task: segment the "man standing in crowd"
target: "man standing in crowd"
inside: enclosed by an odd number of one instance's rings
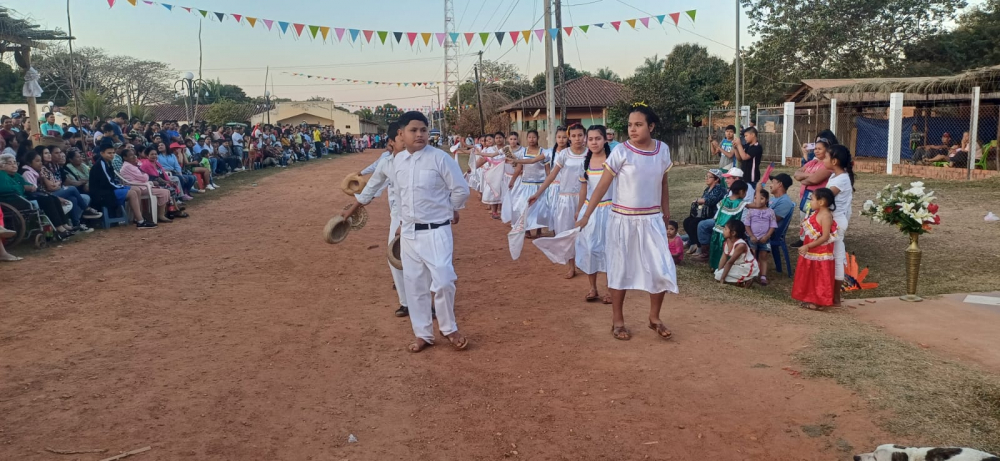
[[[760,180],[760,166],[763,154],[763,150],[757,139],[757,130],[753,127],[748,127],[744,132],[745,144],[736,144],[737,154],[740,161],[740,168],[744,173],[743,179],[748,185],[750,190],[754,190],[757,184]]]
[[[612,150],[621,143],[616,140],[616,133],[614,129],[608,127],[606,134],[606,140],[608,143],[611,150]],[[610,154],[610,151],[607,153]]]
[[[469,342],[458,330],[454,313],[455,283],[457,277],[453,265],[453,238],[451,225],[459,223],[459,210],[463,208],[470,192],[459,165],[444,151],[428,146],[428,120],[422,113],[413,111],[405,113],[398,121],[405,149],[394,158],[391,179],[398,189],[400,209],[401,252],[404,271],[404,282],[410,314],[411,325],[417,340],[408,347],[410,352],[419,352],[434,343],[431,291],[440,331],[458,351],[465,349]]]

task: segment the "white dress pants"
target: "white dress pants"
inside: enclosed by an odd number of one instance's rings
[[[834,215],[834,220],[838,227],[837,232],[838,236],[834,240],[835,275],[836,280],[841,281],[845,280],[846,249],[844,240],[849,222],[849,217]]]
[[[453,239],[451,225],[432,229],[416,231],[414,239],[401,238],[401,248],[404,283],[412,328],[415,336],[430,344],[434,342],[431,293],[434,292],[434,309],[442,335],[448,335],[458,330],[454,313],[455,283],[457,276],[453,267]]]
[[[398,297],[399,305],[402,306],[408,306],[406,298],[406,290],[404,284],[404,280],[403,271],[394,267],[390,264],[387,263],[390,269],[392,277]],[[397,217],[394,213],[390,212],[390,226],[388,239],[388,243],[391,244],[392,240],[395,238],[396,232],[400,225],[400,223]]]

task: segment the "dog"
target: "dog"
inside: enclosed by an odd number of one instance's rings
[[[888,444],[878,446],[874,452],[854,456],[854,461],[1000,461],[1000,457],[976,450],[967,448],[946,447],[938,448],[919,448]]]

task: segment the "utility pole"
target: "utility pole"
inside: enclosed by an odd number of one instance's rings
[[[558,100],[560,114],[559,123],[565,126],[567,118],[566,109],[565,80],[564,57],[563,48],[561,4],[561,0],[554,0],[555,10],[555,17],[557,37],[557,48],[559,75]]]
[[[483,111],[483,107],[481,97],[481,84],[480,73],[479,71],[482,64],[482,56],[483,52],[481,50],[479,53],[479,64],[475,66],[475,79],[477,95],[477,99],[479,112],[481,123],[480,122],[481,128],[480,134],[484,136],[485,134],[485,120]]]
[[[451,34],[455,33],[456,26],[454,18],[454,0],[444,0],[445,16],[445,28],[446,38],[444,42],[445,61],[444,74],[444,78],[445,92],[444,96],[445,102],[450,104],[450,98],[452,91],[458,91],[460,87],[459,76],[459,66],[458,47],[451,39]],[[441,125],[447,125],[446,119]],[[439,109],[443,110],[443,106]]]
[[[740,97],[740,83],[741,75],[740,68],[741,64],[740,49],[740,14],[741,16],[740,0],[736,0],[736,36],[735,41],[736,45],[735,70],[735,97],[736,117],[735,126],[738,134],[741,132],[741,119],[742,113]]]
[[[551,37],[545,39],[545,67],[546,89],[547,142],[549,148],[555,148],[556,130],[558,123],[556,116],[555,102],[554,83],[553,54]],[[547,33],[552,29],[552,0],[544,0],[544,19],[545,29]]]
[[[441,105],[441,93],[440,86],[437,86],[438,109],[438,113],[439,113],[441,117],[441,121],[439,124],[442,129],[442,135],[444,135],[446,125],[446,121],[444,119],[444,114],[443,109]]]
[[[69,75],[70,83],[73,94],[75,115],[79,118],[82,114],[78,96],[78,90],[75,81],[74,75],[76,71],[75,62],[75,57],[73,49],[73,42],[72,25],[70,11],[70,0],[67,0],[66,2],[68,29],[68,34],[70,38],[68,41],[70,58],[70,70]]]

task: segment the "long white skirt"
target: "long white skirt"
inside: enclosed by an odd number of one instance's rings
[[[481,193],[482,191],[482,181],[483,173],[482,168],[477,168],[473,167],[468,173],[467,181],[471,190],[475,190]]]
[[[549,205],[547,200],[543,197],[536,201],[534,205],[528,207],[528,199],[536,193],[540,187],[541,183],[529,183],[521,182],[513,199],[514,205],[514,215],[513,220],[517,221],[521,213],[524,213],[526,208],[528,215],[525,220],[524,230],[527,231],[548,227],[546,220],[550,214],[548,210]]]
[[[592,215],[586,227],[582,229],[576,241],[575,248],[576,255],[575,264],[580,270],[587,274],[594,274],[600,272],[607,272],[607,264],[605,244],[611,201],[599,205]],[[588,204],[581,208],[578,218],[582,218],[591,204]]]
[[[670,292],[677,293],[676,270],[669,248],[665,225],[661,214],[629,216],[611,212],[608,219],[605,248],[607,261],[608,286],[612,289],[623,290],[640,290],[652,293]]]
[[[503,182],[504,180],[503,165],[499,164],[485,169],[483,174],[482,189],[482,203],[490,205],[500,204],[502,200],[502,191],[507,187]]]
[[[503,177],[504,183],[501,200],[502,205],[501,214],[501,221],[504,223],[511,223],[514,218],[513,213],[514,203],[512,199],[517,192],[520,186],[520,177],[515,180],[513,188],[509,188],[510,183],[514,176],[505,172]]]
[[[554,211],[560,190],[560,183],[554,180],[546,190],[544,196],[539,201],[545,200],[546,204],[546,207],[540,216],[540,219],[544,226],[554,230]]]
[[[556,234],[574,228],[576,221],[576,214],[579,198],[579,193],[561,193],[556,197],[555,204],[552,210],[553,214],[552,225],[551,227]]]

